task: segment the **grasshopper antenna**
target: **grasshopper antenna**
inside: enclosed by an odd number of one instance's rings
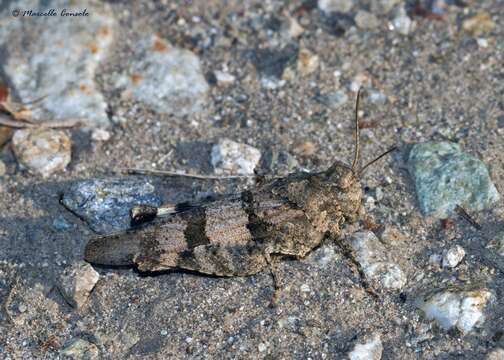
[[[373,160],[367,163],[364,167],[360,169],[358,173],[358,177],[359,177],[364,173],[367,168],[385,156],[394,151],[397,150],[397,147],[392,147],[392,148],[383,153]]]
[[[354,172],[360,157],[360,138],[359,117],[358,112],[362,87],[360,87],[358,91],[357,96],[355,108],[355,129],[354,133],[355,139],[355,144],[354,157],[351,168],[352,172]]]

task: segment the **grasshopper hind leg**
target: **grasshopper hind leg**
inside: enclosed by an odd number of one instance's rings
[[[262,250],[251,244],[247,243],[242,245],[225,246],[218,244],[202,245],[190,250],[184,251],[178,254],[176,263],[176,267],[183,269],[195,271],[211,275],[222,276],[247,276],[255,274],[262,271],[268,265]]]

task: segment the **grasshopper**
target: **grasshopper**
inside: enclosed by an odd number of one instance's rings
[[[125,231],[91,239],[85,249],[85,259],[90,263],[102,265],[136,265],[140,271],[159,271],[171,269],[184,269],[219,276],[246,276],[256,274],[271,265],[272,258],[288,256],[302,258],[319,245],[325,237],[336,238],[340,236],[343,223],[357,221],[363,192],[359,179],[368,167],[395,149],[390,149],[358,170],[357,166],[360,158],[359,110],[360,90],[358,91],[355,108],[355,146],[352,166],[337,161],[325,171],[312,173],[298,172],[266,182],[254,189],[227,196],[217,200],[194,203],[183,203],[174,205],[165,216],[160,216],[160,209],[140,205],[132,210],[133,220],[155,219]]]

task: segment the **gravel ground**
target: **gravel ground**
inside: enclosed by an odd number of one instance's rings
[[[359,358],[366,359],[501,359],[504,346],[504,206],[501,199],[478,212],[467,211],[481,226],[480,230],[455,214],[444,220],[422,214],[406,161],[413,144],[429,140],[456,142],[463,150],[485,163],[497,191],[504,195],[504,3],[500,1],[319,1],[199,1],[73,2],[71,9],[87,9],[90,15],[68,20],[59,15],[65,2],[41,2],[43,9],[56,8],[58,16],[12,16],[13,9],[36,9],[38,2],[8,2],[0,4],[0,78],[22,102],[57,90],[69,112],[59,109],[57,100],[43,99],[44,112],[32,114],[37,121],[70,116],[82,105],[82,116],[94,119],[82,127],[62,130],[71,141],[71,162],[66,144],[41,153],[41,162],[54,155],[58,161],[53,167],[39,167],[19,151],[40,146],[35,137],[32,143],[18,147],[13,138],[0,148],[0,358],[5,359],[136,359],[237,358],[322,359]],[[223,138],[251,146],[263,154],[273,151],[284,155],[267,160],[266,172],[326,169],[335,159],[352,162],[354,103],[358,87],[364,87],[361,104],[363,164],[394,145],[400,149],[368,171],[361,181],[365,190],[361,221],[345,227],[343,240],[358,231],[371,230],[373,245],[386,269],[398,268],[405,279],[392,288],[377,280],[374,295],[367,291],[354,263],[330,240],[301,260],[288,259],[277,264],[281,290],[276,307],[269,306],[273,292],[271,275],[264,273],[244,278],[217,278],[179,271],[145,275],[132,268],[95,268],[100,278],[82,264],[86,240],[96,235],[85,218],[67,210],[59,200],[83,180],[118,177],[125,168],[159,169],[213,175],[228,171],[215,168],[216,145]],[[198,180],[189,178],[129,175],[138,182],[150,181],[164,202],[188,201],[214,194],[232,193],[254,185],[252,180]],[[108,29],[103,42],[86,32],[86,27],[65,29],[73,53],[95,38],[100,56],[73,58],[61,55],[69,69],[48,62],[35,70],[17,65],[54,45],[49,41],[64,21],[97,21],[92,33]],[[83,104],[65,100],[74,95],[67,87],[77,81],[86,83],[94,94]],[[1,31],[2,25],[24,26],[23,31]],[[257,161],[256,150],[248,148],[252,158],[229,161]],[[54,75],[44,81],[44,70]],[[57,50],[45,56],[57,59]],[[0,126],[0,141],[7,131]],[[58,132],[46,138],[62,137]]]

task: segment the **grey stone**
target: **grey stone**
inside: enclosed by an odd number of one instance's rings
[[[53,220],[52,225],[55,230],[62,231],[68,230],[74,228],[74,224],[69,223],[63,216],[58,216]]]
[[[191,51],[174,47],[164,40],[156,35],[152,35],[144,38],[136,44],[133,57],[126,76],[117,79],[117,86],[124,89],[123,94],[131,94],[136,100],[144,103],[158,112],[184,115],[199,112],[205,103],[209,86],[203,74],[199,58]]]
[[[17,159],[21,165],[25,167],[32,173],[47,177],[54,173],[62,170],[68,165],[71,160],[71,141],[64,131],[39,128],[31,128],[27,129],[17,130],[14,134],[12,140],[12,147]]]
[[[130,227],[129,209],[134,205],[139,204],[146,204],[156,206],[161,205],[161,198],[156,192],[155,187],[147,180],[139,178],[117,177],[118,178],[100,179],[91,179],[78,182],[70,186],[68,190],[64,192],[62,203],[65,207],[84,220],[94,231],[102,234],[126,229]]]
[[[212,147],[211,154],[211,162],[214,168],[215,174],[224,174],[247,175],[254,174],[254,169],[258,164],[261,157],[261,152],[257,149],[251,146],[242,143],[238,143],[228,139],[221,139]]]
[[[387,96],[384,94],[378,91],[374,90],[369,90],[368,93],[367,100],[368,100],[373,103],[378,104],[385,104],[387,100]]]
[[[90,293],[99,279],[99,275],[90,264],[83,262],[79,262],[65,269],[61,275],[58,286],[62,294],[70,305],[78,309],[82,307],[86,303]]]
[[[367,231],[353,233],[350,239],[350,245],[355,253],[356,260],[361,266],[366,277],[371,281],[386,289],[400,290],[406,283],[406,276],[399,266],[392,261],[389,256],[387,250],[384,246],[378,239],[373,232]]]
[[[285,175],[294,171],[299,165],[298,161],[292,155],[285,151],[278,149],[274,147],[271,147],[262,155],[259,167],[255,170],[261,175]]]
[[[356,15],[355,14],[354,20],[357,26],[362,29],[372,29],[378,27],[380,24],[380,22],[376,16],[372,13],[363,10],[359,10]]]
[[[345,104],[348,100],[348,97],[344,91],[340,90],[336,90],[316,97],[316,100],[324,105],[334,109],[338,108]]]
[[[116,24],[110,8],[107,4],[101,4],[91,1],[79,1],[79,9],[86,9],[90,16],[59,16],[60,11],[66,7],[69,11],[68,1],[62,0],[36,1],[27,0],[25,1],[10,1],[0,16],[0,47],[4,48],[6,56],[3,63],[3,69],[21,102],[27,103],[36,99],[42,99],[32,108],[32,117],[36,120],[79,118],[89,125],[108,124],[108,118],[106,112],[106,103],[94,80],[99,63],[104,59],[113,41]],[[40,16],[21,19],[10,15],[15,9],[19,9],[45,12],[49,9],[57,9],[58,16]]]
[[[417,196],[420,207],[424,214],[440,218],[447,218],[453,215],[454,208],[458,205],[467,210],[479,211],[499,200],[500,196],[490,178],[486,166],[478,159],[463,152],[458,144],[447,142],[426,142],[414,145],[409,155],[408,164],[409,171],[415,184]]]
[[[99,354],[98,349],[95,345],[83,339],[72,339],[70,343],[61,350],[61,354],[71,358],[75,360],[92,360],[97,359]]]

